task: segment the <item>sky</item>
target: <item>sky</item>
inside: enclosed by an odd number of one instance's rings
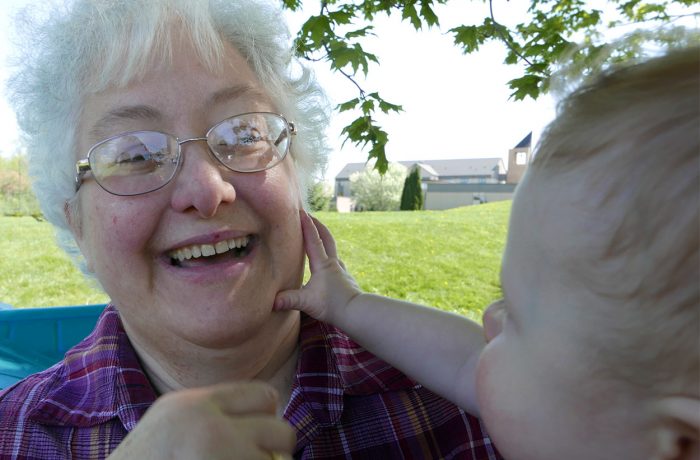
[[[449,28],[466,23],[479,23],[489,14],[487,1],[453,1],[446,5],[439,5],[435,7],[442,27],[417,31],[397,15],[373,21],[376,36],[364,43],[365,50],[378,56],[380,64],[371,64],[368,79],[360,75],[356,79],[366,92],[378,91],[385,100],[403,106],[404,112],[377,117],[378,122],[389,135],[387,154],[389,161],[498,157],[507,160],[508,151],[531,131],[535,144],[543,129],[555,116],[555,101],[548,95],[536,100],[515,101],[510,99],[509,80],[522,75],[523,65],[510,66],[503,63],[506,53],[505,47],[499,43],[486,44],[476,53],[465,55],[453,43]],[[368,146],[364,151],[348,142],[343,146],[341,129],[355,117],[335,113],[328,133],[331,153],[325,179],[330,182],[346,163],[366,161]],[[310,64],[333,106],[358,96],[356,87],[341,75],[330,71],[327,63],[317,62]],[[0,96],[0,155],[9,155],[17,150],[19,136],[14,116],[5,99],[4,92]],[[24,0],[3,0],[0,15],[0,62],[4,62],[11,51],[9,35],[12,13],[28,2]],[[528,2],[494,1],[494,12],[498,21],[507,25],[523,21]],[[318,11],[318,1],[307,1],[305,11],[287,14],[291,30],[297,30],[307,16]],[[0,85],[7,78],[7,68],[0,64]]]

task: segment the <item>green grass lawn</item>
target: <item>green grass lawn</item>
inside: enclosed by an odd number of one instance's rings
[[[510,201],[443,211],[342,213],[315,213],[335,234],[340,256],[363,289],[369,292],[386,295],[461,313],[477,320],[486,305],[500,296],[499,272],[501,254],[504,247]],[[100,303],[108,301],[106,295],[89,284],[55,244],[51,225],[28,217],[0,217],[0,301],[19,307]]]
[[[107,296],[89,283],[72,263],[68,257],[56,244],[52,227],[48,222],[40,222],[31,217],[0,217],[0,302],[20,307],[64,305],[76,305],[107,302]]]

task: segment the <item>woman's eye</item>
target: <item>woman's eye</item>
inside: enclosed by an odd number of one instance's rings
[[[115,163],[120,164],[131,164],[139,162],[146,161],[151,158],[146,158],[146,156],[140,154],[134,155],[128,154],[120,155],[115,161]]]
[[[263,140],[262,136],[256,135],[247,135],[245,136],[241,136],[239,139],[239,143],[243,145],[252,145]]]

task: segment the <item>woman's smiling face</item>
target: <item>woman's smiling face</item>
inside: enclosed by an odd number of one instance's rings
[[[181,340],[211,348],[234,346],[254,335],[274,333],[276,314],[270,312],[277,291],[300,286],[303,273],[303,253],[298,211],[302,203],[291,156],[273,168],[255,173],[238,173],[226,169],[210,154],[206,142],[183,143],[180,169],[175,178],[163,188],[146,194],[128,197],[111,195],[100,187],[88,174],[77,196],[77,205],[70,220],[82,252],[131,330],[145,340],[160,344],[177,343]],[[109,89],[86,98],[78,137],[80,157],[95,143],[122,132],[140,130],[162,131],[183,138],[202,137],[211,126],[228,117],[247,112],[275,110],[244,58],[230,44],[225,46],[225,72],[210,74],[189,46],[174,44],[172,65],[155,70],[124,88]],[[178,261],[176,256],[189,252],[208,254],[211,247],[223,252],[227,247],[243,246],[209,257]]]

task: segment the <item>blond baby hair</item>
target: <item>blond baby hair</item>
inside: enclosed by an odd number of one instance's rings
[[[606,337],[593,347],[605,373],[641,389],[680,392],[700,396],[700,217],[700,48],[691,48],[670,53],[643,63],[609,72],[571,95],[560,104],[557,119],[546,129],[528,173],[534,178],[564,175],[586,183],[582,190],[594,190],[598,197],[595,206],[600,210],[605,209],[605,231],[600,246],[570,268],[582,284],[607,301],[600,311],[609,326]]]

